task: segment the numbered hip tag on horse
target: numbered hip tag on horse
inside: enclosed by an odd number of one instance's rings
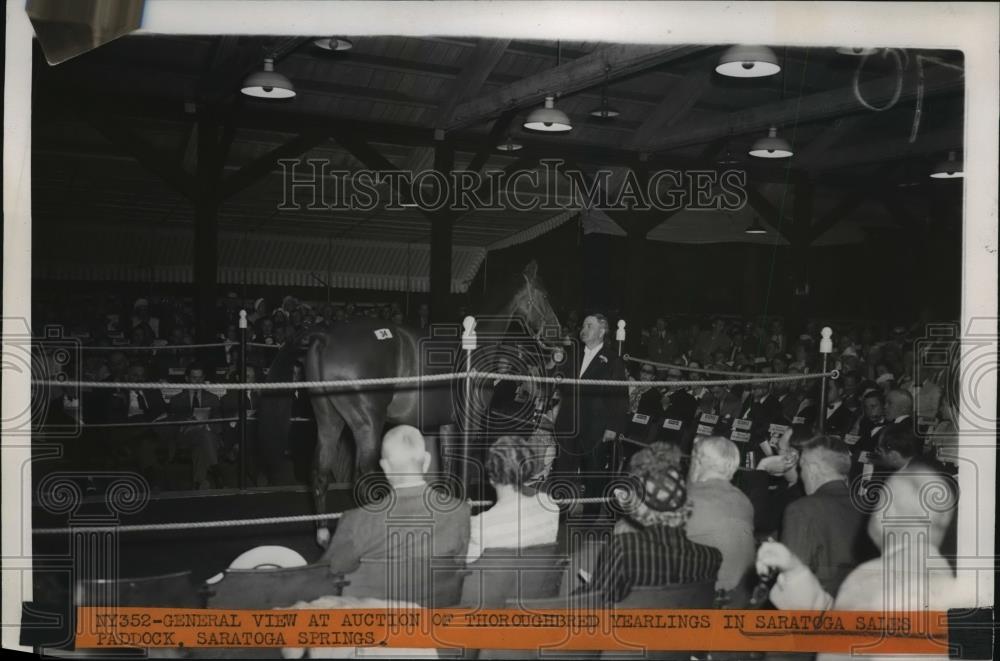
[[[393,336],[389,328],[385,328],[374,330],[374,334],[376,338],[381,341],[383,340],[392,339]]]

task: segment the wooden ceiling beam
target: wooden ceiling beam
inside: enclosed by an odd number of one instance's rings
[[[851,87],[807,95],[776,103],[731,113],[727,121],[702,121],[680,125],[647,147],[652,153],[689,145],[702,144],[727,135],[741,135],[754,132],[765,132],[771,125],[784,126],[796,123],[801,124],[828,118],[867,112],[857,99]],[[963,91],[965,79],[955,72],[944,68],[929,69],[925,75],[923,92],[925,97]],[[882,106],[893,98],[898,81],[894,75],[860,84],[859,90],[862,97],[871,105]],[[904,82],[897,104],[907,102],[917,94],[917,88]]]
[[[961,150],[964,142],[962,127],[958,127],[920,134],[913,144],[908,143],[903,136],[876,142],[867,142],[824,153],[810,170],[814,172],[823,172],[867,164],[891,162],[911,158],[915,156],[936,153],[944,153],[950,150]]]
[[[316,131],[308,131],[297,136],[291,140],[261,156],[225,179],[219,187],[218,197],[220,201],[230,198],[279,168],[279,160],[294,158],[325,142],[329,137],[329,133]]]
[[[699,51],[704,47],[687,45],[663,46],[614,45],[602,48],[570,62],[528,77],[506,86],[465,102],[456,107],[448,129],[454,129],[478,123],[511,108],[519,108],[542,101],[547,94],[569,94],[629,74]]]
[[[101,133],[118,150],[133,157],[140,165],[160,178],[173,189],[190,199],[194,199],[197,191],[195,178],[183,170],[178,163],[172,161],[166,154],[162,154],[125,126],[100,112],[81,108],[80,110],[85,119]]]
[[[847,134],[855,130],[863,121],[864,116],[860,115],[838,118],[828,127],[802,147],[796,150],[794,157],[797,163],[804,165],[814,164],[824,159],[829,149]]]
[[[795,238],[792,229],[794,220],[783,214],[780,209],[766,199],[757,187],[750,185],[746,188],[748,204],[761,216],[791,244],[795,244]]]
[[[510,39],[481,39],[477,44],[462,70],[449,89],[445,101],[437,106],[430,124],[433,128],[442,130],[452,122],[454,110],[459,103],[478,93],[494,68],[502,57],[510,43]],[[434,158],[434,151],[428,148],[419,148],[414,150],[404,167],[409,172],[418,172],[427,168]]]

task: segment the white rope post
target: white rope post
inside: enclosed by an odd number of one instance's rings
[[[822,356],[822,370],[824,375],[821,379],[821,400],[818,407],[819,415],[819,433],[823,433],[825,425],[826,409],[827,405],[826,400],[826,389],[827,375],[826,377],[828,358],[833,351],[832,330],[829,326],[822,328],[819,349]]]
[[[472,386],[471,376],[472,366],[472,354],[478,344],[475,329],[477,320],[472,316],[466,316],[463,323],[462,347],[466,355],[465,398],[463,416],[463,451],[460,460],[460,478],[463,489],[468,489],[468,461],[470,442],[470,430],[471,418],[470,413]]]
[[[239,470],[238,485],[240,490],[246,489],[247,467],[247,408],[246,397],[243,392],[237,393],[239,426]],[[240,383],[246,383],[247,375],[248,325],[247,312],[244,308],[239,313],[240,356],[239,361]]]
[[[623,349],[623,344],[626,338],[626,321],[621,319],[617,322],[616,339],[618,346],[618,356],[621,357]]]

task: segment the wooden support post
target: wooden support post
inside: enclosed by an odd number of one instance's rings
[[[430,292],[432,320],[437,323],[452,321],[451,312],[452,255],[453,241],[454,213],[448,206],[432,214],[431,223],[430,252]],[[444,141],[435,147],[434,162],[434,169],[446,176],[453,169],[454,153],[452,146]]]
[[[218,247],[218,203],[215,189],[220,169],[218,149],[218,125],[214,117],[207,111],[202,111],[198,118],[198,150],[195,207],[194,248],[194,293],[197,315],[197,342],[212,342],[215,330],[215,307],[217,296]]]
[[[811,296],[809,292],[809,256],[812,237],[812,224],[815,186],[810,180],[802,179],[795,183],[793,206],[793,223],[788,235],[791,245],[792,257],[791,261],[794,304],[790,308],[792,312],[792,330],[797,333],[803,326],[811,311]]]

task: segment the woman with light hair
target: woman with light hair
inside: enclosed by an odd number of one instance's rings
[[[521,548],[555,543],[558,530],[559,506],[545,493],[537,488],[547,475],[554,457],[555,446],[548,433],[527,437],[512,435],[500,436],[488,450],[485,467],[488,478],[497,495],[495,504],[489,509],[471,518],[470,540],[466,559],[468,563],[474,562],[486,548]]]

